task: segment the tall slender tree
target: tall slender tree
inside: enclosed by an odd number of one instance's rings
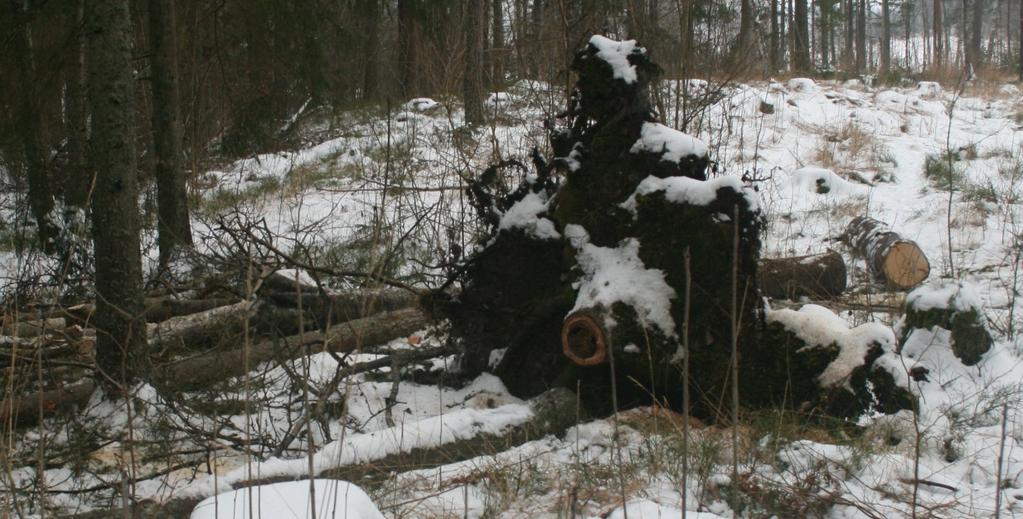
[[[491,52],[493,57],[492,61],[491,80],[492,86],[496,89],[502,89],[504,85],[506,60],[505,37],[503,7],[503,0],[492,0],[492,28],[491,32],[492,36]]]
[[[397,8],[398,20],[397,28],[398,32],[398,50],[399,90],[403,97],[412,97],[418,93],[417,38],[418,34],[417,9],[416,0],[398,0]]]
[[[861,73],[866,71],[867,59],[866,32],[866,0],[858,0],[856,19],[856,72]]]
[[[807,0],[795,0],[794,9],[794,24],[792,27],[794,49],[793,49],[795,69],[799,71],[809,71],[812,66],[810,54],[808,27],[808,7]]]
[[[981,66],[983,59],[983,55],[981,49],[983,22],[985,6],[984,0],[973,0],[971,19],[969,45],[969,51],[967,54],[968,61],[973,68]],[[966,16],[964,10],[964,18]]]
[[[890,0],[881,0],[881,20],[882,30],[880,46],[880,69],[883,74],[887,74],[891,67],[891,33],[890,10]]]
[[[59,229],[55,221],[53,211],[55,205],[49,170],[48,147],[43,124],[43,109],[39,89],[41,85],[38,77],[34,54],[32,30],[32,4],[26,0],[9,0],[11,13],[17,25],[13,40],[21,96],[18,123],[29,190],[29,206],[37,227],[37,235],[42,249],[49,254],[56,252]]]
[[[86,208],[88,195],[91,185],[91,178],[88,173],[86,159],[88,134],[87,129],[85,73],[85,42],[83,30],[85,0],[74,0],[75,11],[71,45],[71,63],[65,78],[65,104],[66,108],[65,131],[67,137],[69,176],[64,189],[64,201],[68,209],[73,210]]]
[[[932,58],[934,66],[940,68],[943,66],[945,55],[943,41],[943,15],[942,0],[933,0],[932,33],[932,48],[933,46]]]
[[[175,0],[149,0],[149,36],[152,65],[152,120],[155,160],[155,173],[157,188],[159,261],[161,268],[166,268],[176,252],[183,248],[192,248],[186,181],[182,166],[176,29],[175,10]]]
[[[465,65],[463,83],[463,98],[466,124],[471,125],[484,123],[483,104],[483,49],[484,43],[483,30],[485,9],[482,2],[478,0],[464,0],[464,7],[465,18],[464,23],[465,53]]]
[[[85,23],[88,46],[88,96],[92,124],[90,162],[95,178],[95,190],[91,201],[95,263],[96,306],[95,321],[97,332],[96,356],[97,366],[113,379],[128,382],[134,380],[141,363],[136,360],[146,353],[146,328],[143,313],[142,278],[134,125],[132,121],[133,77],[131,66],[131,21],[128,0],[86,1]]]

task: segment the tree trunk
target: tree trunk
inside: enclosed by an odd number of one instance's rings
[[[160,385],[184,389],[208,387],[210,384],[246,373],[246,358],[248,363],[247,369],[254,369],[256,365],[276,358],[286,360],[307,354],[305,346],[315,345],[313,351],[349,352],[411,334],[427,325],[426,316],[418,309],[412,308],[379,314],[336,325],[324,331],[311,332],[282,339],[272,339],[259,342],[247,347],[214,351],[171,363],[162,367],[154,377]]]
[[[414,97],[418,92],[417,44],[418,30],[416,0],[398,0],[397,8],[398,12],[398,61],[400,94],[405,98]]]
[[[463,97],[466,125],[478,125],[484,123],[483,94],[483,35],[484,7],[480,0],[466,0],[464,4],[465,8],[464,33],[465,41],[465,66],[463,82]]]
[[[69,209],[86,209],[92,180],[88,173],[86,158],[88,139],[86,107],[85,62],[85,35],[82,29],[85,0],[75,0],[76,26],[71,47],[72,62],[66,80],[66,119],[65,123],[67,136],[69,176],[64,189],[64,201]]]
[[[1019,42],[1018,46],[1019,56],[1019,64],[1018,76],[1020,81],[1023,82],[1023,6],[1021,6],[1019,10],[1019,31],[1018,38]]]
[[[492,26],[492,48],[491,52],[493,57],[492,61],[491,82],[493,90],[500,90],[504,88],[505,76],[506,57],[507,53],[505,47],[503,5],[503,0],[492,0],[492,11],[493,15]]]
[[[379,29],[380,23],[380,2],[376,0],[363,0],[360,9],[360,13],[364,18],[364,55],[362,95],[362,99],[366,100],[377,99],[378,80],[377,76],[380,41]]]
[[[944,61],[943,29],[942,8],[942,0],[933,0],[933,12],[932,21],[933,25],[932,32],[932,42],[933,50],[932,55],[933,65],[937,68],[942,68]]]
[[[975,70],[983,64],[983,55],[981,49],[984,11],[985,4],[984,0],[973,0],[973,8],[971,24],[970,45],[969,59],[970,63]]]
[[[34,48],[32,32],[32,16],[29,0],[11,3],[17,31],[13,38],[13,50],[16,57],[21,96],[18,122],[29,192],[28,200],[32,215],[37,225],[37,234],[42,250],[48,254],[56,252],[59,229],[53,219],[54,201],[48,164],[48,150],[42,121],[43,111],[39,89],[41,88],[34,56]]]
[[[856,73],[862,73],[866,71],[867,61],[866,34],[866,0],[859,0],[859,5],[857,10],[856,29]]]
[[[856,61],[854,44],[855,40],[855,13],[854,4],[855,0],[845,0],[845,20],[846,24],[845,31],[845,65],[847,70],[853,67]]]
[[[870,218],[860,216],[851,221],[841,239],[866,261],[869,271],[876,277],[896,289],[907,290],[918,285],[928,277],[930,268],[928,260],[917,244],[912,241],[904,239],[896,233],[888,230],[884,223]]]
[[[146,342],[143,303],[139,216],[137,206],[138,190],[132,117],[133,83],[131,64],[131,46],[132,36],[128,0],[87,1],[86,8],[86,29],[89,61],[88,72],[89,98],[92,117],[91,162],[96,180],[92,206],[97,306],[95,323],[97,330],[97,366],[114,379],[126,383],[135,380],[137,366],[133,358],[145,356]]]
[[[831,12],[832,0],[819,0],[818,5],[820,12],[820,31],[819,38],[821,53],[821,68],[825,70],[830,69],[829,54],[829,48],[831,29]]]
[[[735,48],[733,49],[732,64],[740,70],[744,69],[750,58],[753,47],[754,36],[753,31],[754,17],[754,13],[752,0],[741,0],[740,13],[740,25]]]
[[[759,286],[762,294],[772,298],[783,299],[797,299],[801,297],[808,297],[816,299],[824,299],[836,297],[843,293],[847,284],[847,271],[846,266],[840,254],[833,250],[822,254],[796,257],[760,260],[758,274]]]
[[[797,71],[806,72],[812,68],[810,54],[808,28],[808,9],[807,0],[796,0],[794,12],[794,25],[792,29],[794,37],[794,55],[795,67]]]
[[[891,65],[891,36],[890,13],[890,0],[881,0],[881,12],[882,32],[880,46],[880,70],[882,74],[886,74],[890,71]],[[906,40],[906,46],[910,42]]]
[[[152,70],[152,119],[155,161],[155,172],[158,195],[158,239],[160,268],[165,270],[179,249],[192,247],[192,242],[185,177],[181,162],[181,129],[180,125],[175,0],[149,0],[149,33]]]
[[[771,73],[773,74],[780,70],[780,32],[778,0],[771,0],[770,9],[771,24],[770,47],[770,63]]]

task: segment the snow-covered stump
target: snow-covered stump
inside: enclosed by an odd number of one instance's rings
[[[936,341],[933,336],[941,330],[948,334],[948,344],[956,358],[966,366],[976,365],[993,344],[993,340],[983,323],[980,299],[970,286],[952,282],[948,282],[933,286],[920,287],[909,294],[906,300],[906,314],[900,325],[900,349],[912,341],[923,341],[936,344],[945,344],[947,341]]]
[[[899,364],[895,356],[896,337],[891,329],[878,323],[869,323],[853,327],[825,307],[809,304],[797,310],[784,309],[766,311],[766,327],[758,344],[747,352],[740,365],[742,382],[748,387],[757,388],[744,395],[744,401],[750,406],[793,409],[809,416],[826,416],[840,418],[854,418],[866,412],[893,413],[901,409],[915,409],[915,399],[906,386],[906,375],[891,368]]]

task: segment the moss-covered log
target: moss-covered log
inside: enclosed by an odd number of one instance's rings
[[[993,339],[984,324],[979,299],[970,288],[954,283],[949,283],[934,287],[922,287],[911,293],[906,300],[905,316],[901,326],[900,346],[905,345],[916,330],[932,330],[935,326],[950,332],[950,345],[952,352],[964,365],[971,366],[977,364],[993,345]]]
[[[847,269],[842,257],[836,250],[820,254],[785,258],[765,259],[760,261],[758,276],[759,286],[762,294],[768,297],[779,299],[796,299],[803,297],[826,299],[837,297],[845,291],[847,284]]]

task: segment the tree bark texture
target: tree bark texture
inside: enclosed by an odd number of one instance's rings
[[[463,82],[463,96],[465,119],[466,125],[478,125],[484,123],[483,94],[483,53],[484,39],[483,34],[484,10],[484,4],[482,0],[466,0],[464,10],[466,18],[464,22],[465,64]]]
[[[29,192],[29,206],[37,227],[37,234],[42,250],[48,254],[56,253],[59,230],[53,218],[54,200],[49,169],[48,150],[42,119],[43,112],[39,92],[41,86],[34,57],[31,5],[28,1],[9,0],[17,25],[17,32],[13,38],[13,49],[16,56],[18,73],[21,84],[21,105],[17,115]]]
[[[158,195],[158,232],[159,260],[161,267],[166,268],[178,249],[192,247],[192,242],[186,184],[181,155],[181,130],[179,100],[175,0],[149,0],[149,35],[152,69],[152,120],[155,160],[155,173]]]
[[[843,293],[847,285],[847,271],[845,263],[840,254],[833,250],[826,253],[806,256],[771,259],[762,259],[759,264],[758,279],[761,293],[766,296],[779,299],[796,299],[802,297],[808,297],[816,299],[824,299],[836,297]]]
[[[880,72],[883,74],[889,73],[891,66],[891,34],[890,11],[890,0],[881,0],[881,20],[882,28],[880,56]]]
[[[808,9],[807,0],[795,0],[793,18],[794,16],[792,29],[793,39],[793,54],[794,66],[796,70],[805,72],[810,70],[812,66],[810,54],[808,26]]]
[[[917,244],[909,240],[904,239],[896,233],[889,230],[885,223],[869,218],[861,216],[851,221],[842,238],[851,248],[865,260],[869,271],[875,276],[895,288],[905,290],[915,287],[928,277],[930,269],[929,262]]]
[[[86,30],[88,42],[88,92],[92,117],[91,164],[96,180],[92,206],[97,304],[95,323],[97,330],[97,365],[113,378],[126,383],[134,380],[136,367],[133,358],[146,354],[146,330],[144,322],[136,161],[132,118],[133,80],[131,65],[131,30],[128,0],[88,1],[86,7]]]
[[[398,0],[397,8],[398,12],[398,59],[400,94],[406,98],[415,96],[418,92],[419,87],[417,55],[418,29],[417,13],[418,9],[417,0]]]
[[[68,150],[69,174],[64,189],[64,203],[71,208],[85,210],[92,181],[86,161],[88,142],[86,99],[85,37],[82,30],[85,0],[75,0],[75,12],[76,28],[73,33],[71,66],[66,78],[66,129]]]
[[[943,28],[943,15],[942,0],[933,0],[932,31],[932,42],[933,50],[932,59],[935,67],[940,68],[943,66],[945,55],[943,41],[944,43]]]
[[[503,7],[503,0],[492,0],[492,11],[493,15],[492,26],[492,40],[491,51],[492,57],[491,84],[493,89],[498,90],[503,89],[505,80],[506,61],[507,51],[505,47],[505,37]]]

